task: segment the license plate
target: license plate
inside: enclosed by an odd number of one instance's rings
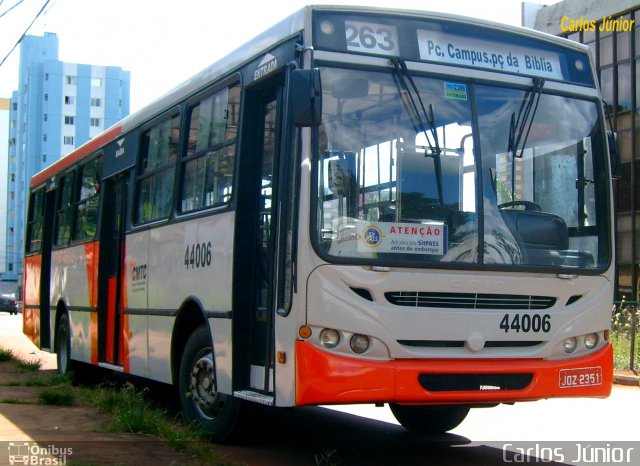
[[[579,387],[594,386],[602,384],[602,368],[598,366],[598,367],[579,368],[571,369],[561,369],[559,375],[559,388],[568,388]]]

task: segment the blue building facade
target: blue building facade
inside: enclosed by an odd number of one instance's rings
[[[21,43],[20,55],[19,88],[12,95],[10,110],[7,223],[7,259],[6,272],[21,273],[23,255],[29,181],[34,174],[42,170],[129,114],[130,104],[130,73],[119,67],[67,63],[58,60],[58,37],[51,32],[42,36],[26,36]]]

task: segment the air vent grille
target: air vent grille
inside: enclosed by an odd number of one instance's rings
[[[556,303],[556,297],[503,294],[459,293],[425,292],[414,292],[400,291],[384,293],[386,298],[390,303],[398,306],[421,307],[467,309],[493,309],[516,310],[539,310],[551,308]]]

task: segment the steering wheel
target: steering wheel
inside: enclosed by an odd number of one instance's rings
[[[542,210],[541,206],[535,202],[524,200],[517,200],[513,201],[509,201],[498,205],[499,210],[505,209],[511,207],[524,206],[524,211],[534,211],[538,212]]]

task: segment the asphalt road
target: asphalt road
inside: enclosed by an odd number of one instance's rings
[[[369,405],[269,410],[261,413],[247,433],[247,440],[241,445],[220,447],[221,456],[234,463],[254,465],[440,465],[497,465],[527,462],[531,464],[640,464],[640,388],[616,386],[609,399],[556,399],[484,409],[474,409],[460,426],[447,435],[431,438],[411,434],[398,425],[387,407],[379,408]],[[0,315],[0,345],[12,348],[19,353],[44,359],[46,367],[56,367],[52,355],[37,351],[20,333],[21,316]]]

